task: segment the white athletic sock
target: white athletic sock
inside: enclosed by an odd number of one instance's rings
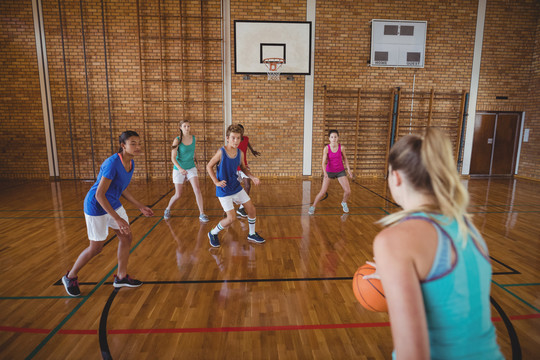
[[[218,225],[214,228],[211,230],[211,234],[213,235],[217,235],[220,231],[224,229],[219,222]]]
[[[248,217],[249,231],[249,235],[251,235],[255,234],[255,228],[256,218],[254,218],[252,219]]]

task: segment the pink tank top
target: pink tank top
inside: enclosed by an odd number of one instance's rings
[[[330,144],[328,146],[328,159],[326,169],[327,172],[332,172],[337,173],[345,170],[342,157],[341,146],[339,143],[337,152],[332,152]]]

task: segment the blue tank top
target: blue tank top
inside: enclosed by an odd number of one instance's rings
[[[219,181],[225,180],[227,184],[224,188],[220,187],[216,187],[216,195],[219,197],[224,197],[236,194],[242,190],[242,186],[238,180],[237,169],[240,164],[241,158],[241,153],[240,149],[237,149],[237,154],[235,158],[230,158],[226,151],[224,147],[219,150],[221,150],[222,154],[220,163],[217,167],[217,177]]]
[[[436,256],[428,277],[421,283],[421,287],[426,314],[429,337],[431,359],[504,359],[497,344],[495,330],[491,318],[490,296],[491,276],[492,272],[486,245],[478,233],[478,242],[469,236],[466,243],[459,233],[458,224],[455,220],[450,221],[442,215],[415,213],[403,220],[418,219],[429,221],[438,231],[438,244]],[[456,254],[455,262],[451,261],[452,251]]]

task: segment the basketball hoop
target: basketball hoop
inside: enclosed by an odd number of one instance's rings
[[[270,81],[275,80],[279,81],[280,79],[281,68],[284,63],[284,59],[280,58],[264,58],[263,61],[267,68],[268,80]]]

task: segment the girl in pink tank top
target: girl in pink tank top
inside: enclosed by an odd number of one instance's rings
[[[353,177],[345,152],[345,147],[338,143],[339,135],[337,130],[329,130],[329,138],[330,144],[324,147],[322,161],[322,167],[324,175],[322,186],[313,203],[310,207],[308,213],[313,216],[317,204],[327,192],[331,179],[338,179],[338,180],[344,191],[343,198],[341,203],[344,213],[349,213],[347,202],[351,192],[349,183],[346,174],[345,169],[346,167],[349,177]]]

